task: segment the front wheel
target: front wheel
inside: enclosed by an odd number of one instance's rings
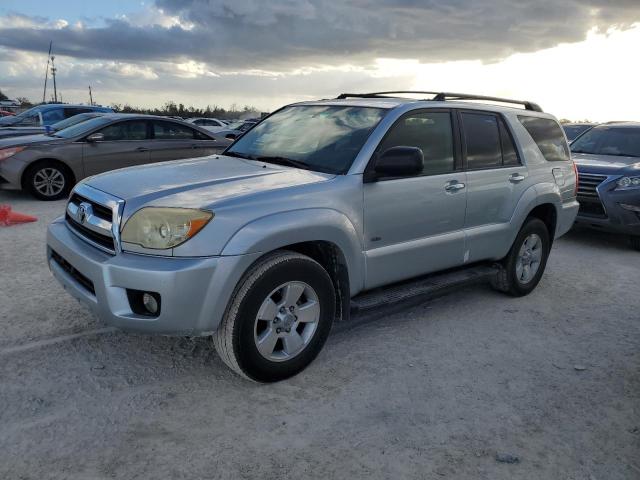
[[[24,185],[29,192],[37,199],[47,201],[65,198],[69,193],[73,185],[71,176],[66,168],[59,163],[54,161],[41,161],[29,167],[26,171],[24,177]]]
[[[215,348],[222,359],[232,370],[245,377],[258,382],[274,382],[293,376],[305,368],[317,356],[327,339],[335,314],[335,295],[332,282],[325,269],[311,258],[294,252],[279,251],[265,257],[250,269],[238,285],[222,322],[213,337]]]
[[[524,296],[534,290],[543,275],[550,249],[550,238],[548,230],[544,222],[537,218],[528,218],[518,234],[507,256],[501,261],[499,270],[492,282],[493,287],[500,291],[507,293],[513,296]]]

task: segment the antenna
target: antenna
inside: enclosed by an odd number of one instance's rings
[[[45,73],[44,89],[43,94],[43,104],[46,100],[46,95],[47,85],[49,66],[49,62],[51,57],[52,45],[52,41],[50,41],[49,49],[47,57],[47,63]]]
[[[58,103],[57,93],[56,78],[56,72],[57,70],[54,64],[55,55],[54,57],[52,54],[51,59],[51,72],[53,80],[54,86],[54,103]]]
[[[93,99],[92,96],[92,92],[90,84],[88,88],[89,90],[89,97],[90,101],[89,103],[90,105],[94,105]]]

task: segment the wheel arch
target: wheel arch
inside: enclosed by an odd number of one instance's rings
[[[26,178],[28,173],[38,165],[45,162],[50,162],[58,164],[63,168],[70,177],[72,183],[71,188],[76,184],[77,180],[76,174],[71,166],[64,161],[58,158],[50,157],[44,157],[33,161],[28,164],[23,170],[21,174],[21,185],[24,191],[26,187]]]
[[[258,252],[265,255],[276,250],[290,250],[306,255],[320,263],[327,271],[333,281],[339,303],[337,310],[342,318],[347,318],[349,306],[349,298],[361,290],[364,282],[364,260],[361,243],[355,226],[343,213],[329,209],[305,209],[276,214],[258,219],[246,225],[234,234],[222,249],[222,255],[244,255]]]

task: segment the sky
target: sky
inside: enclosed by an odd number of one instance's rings
[[[531,100],[558,117],[576,120],[640,120],[640,61],[640,0],[348,0],[223,0],[67,1],[1,0],[0,5],[0,89],[9,96],[41,100],[49,40],[53,41],[58,89],[65,102],[87,102],[90,84],[96,101],[107,106],[114,103],[148,107],[160,106],[168,101],[197,106],[216,105],[224,107],[250,105],[266,112],[295,101],[333,97],[342,92],[365,92],[385,90],[426,90],[462,92]]]

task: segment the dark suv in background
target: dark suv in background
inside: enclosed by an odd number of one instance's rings
[[[640,250],[640,122],[619,122],[596,126],[579,137],[571,144],[572,155],[578,169],[579,177],[578,199],[580,206],[577,223],[598,229],[629,235],[633,248]]]

